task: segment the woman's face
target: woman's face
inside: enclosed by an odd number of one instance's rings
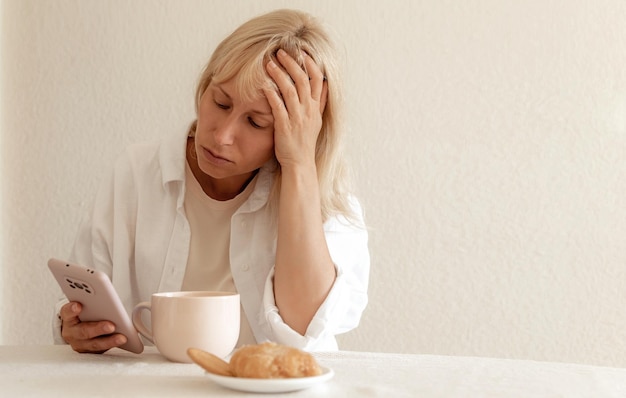
[[[198,118],[195,139],[195,145],[199,168],[210,177],[228,184],[244,184],[251,176],[254,171],[258,169],[274,156],[274,119],[269,104],[264,95],[251,102],[243,102],[235,89],[234,78],[226,82],[218,84],[212,82],[207,88],[201,98],[198,108]]]

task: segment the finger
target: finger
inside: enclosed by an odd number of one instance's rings
[[[284,50],[280,49],[277,54],[277,59],[284,68],[289,78],[294,84],[289,84],[286,88],[288,89],[287,95],[291,95],[293,92],[292,88],[295,84],[295,92],[298,102],[306,101],[311,95],[311,86],[309,81],[309,77],[300,65]],[[281,88],[281,93],[283,93],[287,107],[289,108],[289,100],[292,98],[285,98],[285,93],[282,92],[282,87]]]
[[[76,351],[82,353],[102,353],[112,348],[118,347],[126,343],[127,340],[125,336],[121,334],[115,334],[96,338],[88,340],[77,341],[72,344],[72,348]]]
[[[328,82],[325,80],[323,80],[322,85],[322,90],[320,96],[320,113],[323,114],[328,100]]]
[[[280,92],[280,96],[279,97],[281,104],[276,103],[277,106],[273,109],[279,110],[281,106],[289,110],[295,109],[296,106],[299,105],[299,101],[296,89],[289,76],[286,72],[282,71],[274,61],[270,61],[267,66],[268,73],[272,78],[276,84]]]
[[[322,91],[325,83],[323,74],[320,68],[311,57],[307,54],[303,52],[304,59],[306,70],[308,74],[310,81],[309,80],[311,94],[312,98],[317,101],[321,99]]]
[[[63,325],[67,325],[70,326],[75,324],[80,323],[80,318],[79,320],[78,316],[83,308],[79,302],[70,302],[62,306],[59,314],[61,318]]]
[[[115,331],[115,325],[109,321],[97,321],[95,322],[79,322],[75,324],[64,323],[63,326],[62,335],[67,341],[82,340],[89,340],[98,337],[107,336],[111,334]]]
[[[275,90],[264,89],[264,93],[272,111],[274,119],[275,130],[277,125],[279,125],[285,121],[288,117],[287,111],[285,107],[284,103],[279,94]]]

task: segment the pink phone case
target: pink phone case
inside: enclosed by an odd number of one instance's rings
[[[91,269],[52,258],[48,262],[49,267],[67,298],[71,301],[76,301],[82,303],[82,311],[79,317],[82,322],[106,320],[113,322],[116,326],[115,333],[120,333],[126,336],[128,342],[119,348],[138,354],[143,351],[143,344],[128,314],[124,308],[108,276],[100,271]]]

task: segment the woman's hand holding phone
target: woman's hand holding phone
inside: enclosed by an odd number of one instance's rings
[[[79,318],[82,308],[80,302],[69,302],[62,307],[60,313],[62,321],[62,329],[61,334],[65,341],[76,351],[82,353],[102,353],[112,348],[119,347],[127,342],[127,338],[122,334],[118,333],[112,334],[115,329],[115,325],[109,321],[101,321],[81,322]]]
[[[143,349],[143,344],[108,276],[100,271],[52,258],[47,264],[69,302],[61,307],[59,314],[61,321],[61,335],[66,343],[70,344],[75,351],[89,353],[102,353],[114,347],[119,347],[134,353],[141,353]]]

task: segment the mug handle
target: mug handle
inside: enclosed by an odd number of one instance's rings
[[[154,344],[152,332],[145,326],[141,318],[141,311],[146,310],[151,311],[151,302],[141,302],[133,309],[132,316],[132,320],[133,324],[137,331],[147,339]]]

